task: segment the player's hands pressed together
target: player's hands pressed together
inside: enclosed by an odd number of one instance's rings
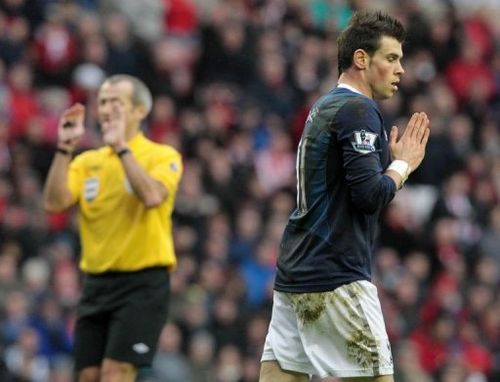
[[[425,150],[429,137],[430,131],[429,124],[429,120],[425,112],[418,113],[414,113],[400,136],[399,136],[397,127],[393,126],[390,133],[390,140],[389,144],[392,160],[402,160],[408,163],[411,172],[415,170],[421,163],[425,155]]]
[[[60,118],[58,126],[58,147],[71,152],[75,150],[80,140],[84,133],[84,125],[85,107],[81,104],[78,103],[65,110]]]

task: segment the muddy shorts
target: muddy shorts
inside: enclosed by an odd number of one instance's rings
[[[282,369],[313,375],[318,375],[323,378],[330,376],[343,378],[354,377],[367,377],[393,374],[393,363],[390,346],[381,310],[376,287],[368,281],[357,281],[340,287],[332,291],[315,293],[289,293],[274,291],[272,316],[261,361],[277,361]]]

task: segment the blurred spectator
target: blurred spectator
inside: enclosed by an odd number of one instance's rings
[[[27,125],[31,118],[35,117],[39,111],[39,106],[35,91],[33,88],[33,69],[26,63],[20,62],[13,66],[8,72],[9,96],[8,108],[10,124],[9,138],[12,140],[22,137],[25,133]]]
[[[489,225],[482,238],[479,245],[481,254],[494,258],[497,264],[500,264],[500,253],[498,250],[500,243],[500,207],[497,203],[490,212],[489,215]]]
[[[182,338],[182,334],[178,327],[172,323],[167,323],[164,327],[160,337],[158,351],[153,361],[152,367],[157,381],[166,382],[190,381],[191,379],[188,363],[186,357],[181,353]]]
[[[107,56],[106,68],[108,74],[127,74],[135,76],[142,74],[141,61],[144,62],[140,57],[145,55],[142,51],[142,46],[138,45],[133,39],[132,32],[128,20],[122,14],[111,14],[104,19],[104,33],[107,43]]]
[[[236,382],[240,380],[243,376],[243,372],[242,355],[240,351],[236,346],[232,345],[225,345],[220,351],[216,363],[216,381],[225,382]]]
[[[9,371],[17,381],[44,382],[48,381],[49,375],[49,363],[46,357],[38,354],[39,348],[39,338],[37,332],[33,329],[29,327],[24,327],[19,334],[17,342],[6,348],[5,355],[6,364]]]
[[[64,361],[68,362],[71,356],[72,346],[71,334],[68,329],[67,324],[64,317],[62,308],[53,296],[41,296],[37,304],[37,312],[32,319],[31,324],[33,328],[37,331],[39,338],[39,354],[43,355],[49,362],[52,368]]]
[[[287,72],[286,62],[283,56],[277,52],[266,54],[257,58],[257,79],[250,85],[250,94],[262,110],[267,114],[275,114],[285,120],[289,120],[297,103],[297,98],[295,92],[288,83],[286,78]]]
[[[210,382],[215,380],[213,362],[214,356],[215,342],[212,335],[208,332],[197,332],[191,339],[188,345],[188,353],[193,382]]]
[[[425,371],[432,374],[436,372],[450,360],[452,356],[452,341],[456,334],[456,324],[450,316],[443,314],[437,317],[428,327],[417,329],[411,336],[411,341],[416,345],[418,361],[422,366]]]
[[[395,350],[395,379],[399,382],[431,382],[432,380],[429,374],[423,370],[419,362],[415,362],[418,356],[416,345],[406,339],[405,341],[401,341]]]
[[[162,36],[164,31],[163,22],[163,17],[165,12],[163,0],[143,0],[139,2],[132,0],[100,0],[98,2],[100,13],[105,14],[112,13],[118,11],[122,12],[132,23],[134,34],[139,38],[150,43],[155,41]]]
[[[260,242],[252,256],[246,256],[242,259],[240,269],[247,288],[246,293],[246,302],[250,308],[258,308],[271,298],[274,279],[275,267],[277,257],[275,241],[264,240]]]
[[[204,82],[221,81],[232,83],[242,86],[252,83],[255,69],[252,52],[253,48],[253,44],[251,32],[243,21],[235,18],[226,20],[213,27],[207,26],[201,30],[202,45],[204,48],[199,63],[199,73],[200,77]]]
[[[171,34],[190,35],[195,34],[198,26],[197,23],[197,8],[192,0],[163,0],[164,8],[164,25],[165,31]]]
[[[28,300],[25,294],[20,290],[13,290],[12,292],[8,293],[3,310],[3,316],[0,325],[0,337],[3,345],[11,345],[18,341],[20,337],[24,327],[28,326],[30,317],[30,309]]]
[[[67,86],[69,82],[70,72],[77,59],[77,42],[73,35],[64,22],[62,10],[62,6],[53,2],[46,11],[46,20],[37,30],[35,36],[35,51],[37,82],[44,85],[52,85]]]
[[[219,350],[227,345],[235,345],[240,349],[244,348],[244,343],[245,339],[242,335],[244,332],[244,323],[241,316],[242,312],[238,309],[238,303],[231,298],[231,297],[223,295],[215,299],[212,312],[213,320],[210,328],[210,332],[213,333],[216,343],[216,349]]]
[[[179,129],[176,106],[174,101],[171,97],[164,95],[156,97],[150,119],[149,128],[149,135],[155,142],[171,143],[180,140],[179,133]],[[180,142],[174,145],[174,146],[179,148]]]
[[[292,153],[291,146],[292,142],[290,136],[286,133],[281,125],[282,121],[276,116],[273,117],[269,116],[269,125],[270,141],[268,146],[257,152],[255,159],[255,168],[257,179],[265,194],[268,195],[280,189],[294,184],[295,155]]]

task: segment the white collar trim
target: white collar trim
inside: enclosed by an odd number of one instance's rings
[[[362,95],[362,93],[357,89],[350,85],[343,83],[339,83],[337,86],[337,88],[345,88],[351,91]]]

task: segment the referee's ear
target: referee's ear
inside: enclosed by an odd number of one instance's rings
[[[357,69],[362,70],[366,69],[368,65],[369,59],[367,52],[362,49],[358,49],[354,52],[353,57],[353,64]]]
[[[143,121],[147,116],[148,115],[148,111],[145,105],[141,104],[138,104],[134,109],[134,113],[139,121]]]

